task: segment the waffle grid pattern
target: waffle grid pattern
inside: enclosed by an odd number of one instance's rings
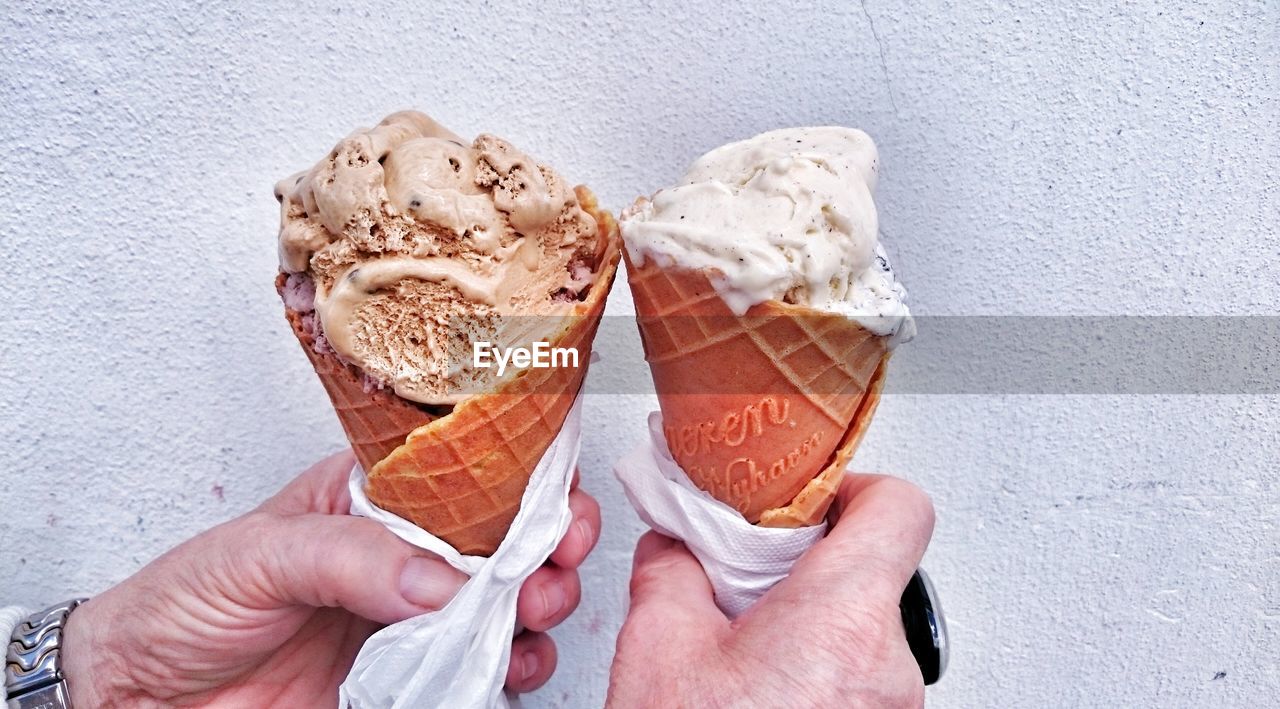
[[[559,382],[541,381],[531,391],[498,393],[469,400],[450,417],[449,425],[428,426],[410,435],[403,448],[378,466],[369,482],[377,497],[385,493],[394,500],[384,505],[388,510],[410,519],[430,520],[432,532],[445,539],[473,528],[482,529],[498,518],[513,519],[529,475],[562,426],[582,378],[581,371]]]
[[[794,527],[816,523],[826,511],[853,452],[869,424],[878,400],[888,354],[885,338],[875,336],[841,315],[772,301],[759,304],[740,317],[733,313],[719,296],[707,272],[662,267],[652,262],[638,268],[628,259],[628,273],[646,356],[654,376],[668,434],[683,437],[671,445],[673,454],[695,482],[761,526]],[[742,420],[744,405],[761,406],[761,395],[789,398],[791,426],[748,444],[716,444],[716,421]],[[776,462],[813,440],[829,441],[823,449],[758,482],[744,472],[741,461]],[[687,436],[707,425],[713,426],[693,439]]]
[[[629,268],[628,278],[634,293],[644,295],[644,303],[636,305],[647,358],[651,365],[663,366],[703,349],[720,347],[737,338],[746,336],[793,389],[804,395],[831,421],[842,428],[848,424],[849,397],[862,397],[869,373],[856,367],[883,345],[873,338],[853,336],[848,321],[839,315],[815,313],[806,309],[771,303],[755,306],[743,316],[734,315],[705,280],[672,278],[667,272],[654,267]]]

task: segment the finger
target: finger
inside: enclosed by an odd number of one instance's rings
[[[554,672],[557,664],[557,648],[551,637],[543,633],[525,632],[515,638],[512,644],[511,657],[506,678],[506,685],[509,690],[517,692],[526,692],[539,688],[548,681]]]
[[[571,491],[579,488],[580,482],[580,469],[575,468],[570,487]]]
[[[580,565],[595,546],[601,529],[601,515],[599,505],[595,499],[581,490],[575,490],[569,494],[569,506],[573,516],[565,535],[550,556],[550,560],[558,566],[573,569]]]
[[[286,516],[254,513],[224,526],[221,558],[227,559],[236,599],[248,606],[266,609],[299,605],[317,607],[342,607],[362,617],[387,624],[444,607],[468,578],[439,558],[416,549],[371,520],[355,517],[317,514]]]
[[[650,561],[653,557],[662,553],[674,550],[678,545],[682,547],[681,542],[651,529],[640,536],[633,554],[633,574]]]
[[[784,585],[792,586],[798,594],[813,592],[820,588],[849,599],[865,597],[869,593],[879,600],[896,602],[919,564],[931,537],[935,518],[931,501],[921,489],[909,482],[886,476],[849,474],[843,481],[832,510],[833,526],[829,534],[801,558]]]
[[[682,543],[652,531],[643,535],[637,543],[630,586],[631,604],[627,623],[650,630],[658,629],[671,634],[710,637],[728,628],[728,620],[715,604],[713,589],[699,562]]]
[[[551,565],[546,565],[534,571],[521,587],[517,601],[517,622],[526,628],[536,631],[546,631],[562,622],[577,608],[581,599],[581,588],[580,579],[576,571]]]
[[[284,515],[316,512],[330,514],[348,514],[351,502],[348,485],[349,475],[355,463],[355,457],[351,449],[344,449],[317,462],[284,487],[281,491],[260,505],[258,509]]]

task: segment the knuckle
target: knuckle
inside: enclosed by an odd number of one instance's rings
[[[242,536],[252,539],[259,538],[278,526],[283,518],[269,511],[256,510],[246,514],[230,523],[216,528],[224,533]]]
[[[672,575],[685,561],[682,555],[672,550],[663,550],[655,554],[636,567],[631,577],[630,588],[633,596],[642,589],[653,586],[660,586],[665,579]]]
[[[567,612],[570,613],[577,608],[581,601],[582,595],[582,586],[579,574],[575,571],[566,571],[562,577],[562,583],[566,591],[567,596],[566,607]]]
[[[936,511],[931,498],[924,490],[912,483],[908,483],[912,491],[908,498],[910,507],[920,529],[924,530],[931,535],[936,521]]]
[[[894,477],[884,477],[880,484],[890,489],[900,506],[912,512],[915,517],[932,521],[934,514],[934,510],[931,498],[922,488],[912,482]]]
[[[936,522],[936,513],[931,496],[915,483],[898,478],[885,476],[875,483],[878,489],[891,503],[896,517],[900,522],[901,527],[912,535],[927,538],[931,536]]]
[[[931,498],[928,493],[914,483],[903,481],[904,488],[902,492],[904,507],[908,508],[919,525],[932,530],[936,517],[935,509]]]
[[[669,623],[671,617],[668,612],[661,604],[653,603],[646,603],[631,606],[619,636],[619,647],[626,640],[629,645],[647,645],[652,642],[659,642],[667,636]]]
[[[264,561],[269,561],[272,548],[270,541],[281,533],[284,519],[270,512],[254,511],[213,530],[219,543],[252,553],[249,557]]]

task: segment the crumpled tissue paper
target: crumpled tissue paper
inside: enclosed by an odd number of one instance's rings
[[[793,529],[759,527],[749,523],[736,511],[695,486],[670,454],[662,429],[660,411],[649,415],[649,438],[615,464],[615,474],[623,485],[626,495],[643,521],[656,531],[682,541],[699,561],[711,581],[717,605],[731,618],[737,617],[786,576],[799,557],[825,535],[827,524]]]
[[[572,517],[567,499],[580,450],[582,401],[580,393],[558,434],[532,474],[518,512],[506,537],[491,557],[462,555],[446,542],[406,520],[373,505],[364,493],[365,473],[357,463],[349,480],[353,513],[376,520],[410,544],[432,552],[471,577],[445,608],[390,625],[367,639],[340,690],[340,705],[357,709],[415,707],[458,707],[497,708],[510,706],[503,691],[515,624],[517,597],[523,581],[547,560],[565,533]]]

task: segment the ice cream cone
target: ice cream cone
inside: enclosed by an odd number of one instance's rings
[[[752,307],[737,317],[717,293],[707,272],[658,264],[650,257],[639,267],[628,257],[628,281],[633,293],[641,335],[662,410],[664,432],[673,456],[697,486],[739,511],[749,522],[772,527],[797,527],[815,524],[825,516],[849,461],[869,423],[878,402],[889,352],[888,338],[872,333],[840,314],[770,300]]]
[[[453,407],[423,407],[384,390],[366,387],[360,370],[339,360],[333,353],[318,354],[298,312],[287,311],[292,326],[326,389],[357,456],[368,475],[367,495],[376,505],[410,521],[446,541],[464,554],[489,555],[497,549],[515,516],[531,473],[561,428],[585,376],[594,338],[619,259],[618,227],[610,214],[599,209],[593,195],[582,186],[575,190],[583,209],[595,217],[599,242],[597,274],[585,299],[574,306],[561,329],[545,338],[552,347],[577,349],[579,366],[531,368],[509,373],[488,390],[467,398]]]

